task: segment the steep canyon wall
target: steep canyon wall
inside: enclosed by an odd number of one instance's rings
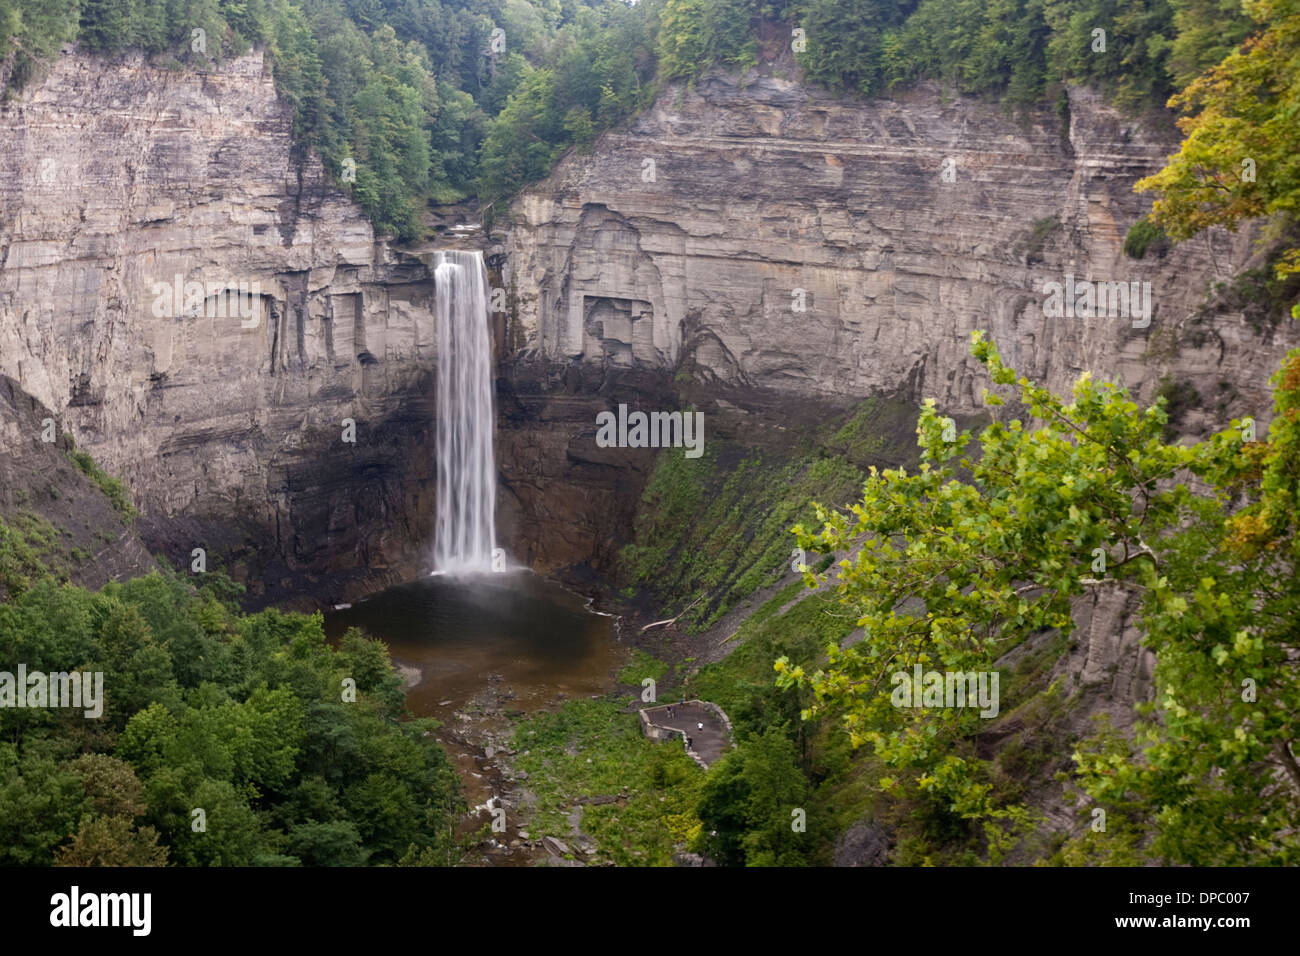
[[[1089,91],[1073,90],[1067,127],[1049,110],[1013,118],[994,105],[925,87],[894,100],[846,100],[757,73],[707,77],[692,90],[670,89],[626,129],[609,132],[519,199],[490,261],[510,294],[511,314],[499,327],[500,543],[541,570],[608,561],[626,532],[653,452],[595,447],[595,414],[620,402],[663,409],[687,399],[710,411],[709,434],[771,433],[876,394],[934,398],[955,414],[975,410],[984,379],[966,351],[970,329],[987,328],[1017,368],[1063,391],[1083,368],[1122,379],[1148,398],[1166,374],[1198,388],[1184,430],[1218,428],[1235,414],[1269,415],[1268,375],[1296,336],[1289,326],[1260,323],[1238,310],[1197,316],[1208,285],[1251,261],[1252,234],[1197,239],[1158,257],[1130,261],[1120,251],[1125,230],[1148,206],[1131,184],[1158,166],[1177,141],[1167,117],[1126,120]],[[0,372],[43,409],[133,492],[147,544],[182,566],[195,546],[238,564],[258,601],[312,594],[341,601],[424,569],[433,514],[433,321],[428,258],[378,242],[358,209],[291,140],[291,119],[258,52],[203,73],[166,71],[129,56],[111,61],[69,53],[51,64],[48,74],[0,109]],[[1146,329],[1120,318],[1044,318],[1042,285],[1065,277],[1151,282],[1155,312]],[[260,321],[216,313],[225,292],[256,287]],[[158,300],[178,275],[215,293],[199,302]],[[39,423],[16,422],[3,433],[31,441]],[[356,443],[341,440],[347,418],[356,421]]]
[[[0,372],[57,415],[62,428],[132,489],[147,544],[188,568],[192,547],[203,547],[227,563],[245,562],[254,599],[291,598],[300,592],[368,589],[410,574],[423,562],[432,508],[431,401],[434,344],[428,268],[419,258],[394,252],[376,239],[358,207],[328,183],[318,160],[294,150],[290,110],[278,101],[264,57],[254,53],[207,72],[169,72],[132,57],[111,61],[71,54],[54,61],[47,76],[0,110]],[[257,321],[234,312],[238,291],[256,295]],[[158,294],[191,281],[205,284],[198,299]],[[356,443],[342,441],[347,418],[356,422]]]
[[[970,330],[987,329],[1016,369],[1064,393],[1082,370],[1119,379],[1148,399],[1165,374],[1193,384],[1207,401],[1187,430],[1224,427],[1232,413],[1270,417],[1267,377],[1298,338],[1292,324],[1260,326],[1238,310],[1197,318],[1212,280],[1228,278],[1252,260],[1254,231],[1199,237],[1164,254],[1133,260],[1121,251],[1126,231],[1151,205],[1132,185],[1160,167],[1179,141],[1167,114],[1128,119],[1087,89],[1069,90],[1068,123],[1048,108],[1015,116],[984,100],[953,97],[931,84],[890,100],[843,99],[753,70],[748,76],[709,75],[692,90],[671,89],[625,129],[606,133],[589,154],[571,153],[549,179],[516,202],[506,247],[519,307],[513,335],[528,354],[630,367],[677,369],[685,361],[696,378],[802,395],[932,397],[952,413],[976,410],[985,378],[968,352]],[[1068,273],[1080,280],[1150,283],[1154,310],[1148,325],[1120,318],[1045,318],[1045,282],[1065,283]]]
[[[691,89],[670,89],[626,128],[605,133],[590,152],[572,151],[548,179],[515,202],[504,243],[507,279],[516,304],[507,335],[517,354],[512,373],[535,407],[546,407],[545,370],[581,365],[596,382],[658,378],[675,396],[642,395],[642,408],[710,407],[709,427],[744,436],[773,408],[793,423],[874,394],[915,402],[931,397],[954,416],[978,411],[987,377],[969,353],[970,331],[984,328],[1016,369],[1064,395],[1082,371],[1124,383],[1146,402],[1173,383],[1184,397],[1176,429],[1185,436],[1225,429],[1233,417],[1272,418],[1270,375],[1300,338],[1294,321],[1261,316],[1212,285],[1264,260],[1255,229],[1213,233],[1137,260],[1122,251],[1126,232],[1150,207],[1150,198],[1133,192],[1135,181],[1159,169],[1180,140],[1168,114],[1126,118],[1089,90],[1072,88],[1064,117],[1049,108],[1012,116],[995,105],[928,85],[889,100],[844,99],[753,70],[745,77],[711,74]],[[1088,735],[1094,714],[1105,710],[1116,728],[1131,727],[1135,701],[1151,699],[1154,658],[1144,649],[1132,599],[1112,588],[1076,602],[1074,640],[1051,668],[1063,681],[1070,732]],[[1140,316],[1047,317],[1047,283],[1064,283],[1075,280],[1150,283],[1152,314]],[[618,450],[591,454],[592,407],[582,407],[588,430],[535,420],[528,432],[531,447],[551,449],[516,470],[570,458],[590,474]],[[560,518],[567,529],[595,526],[590,496],[548,494],[546,505],[519,508],[527,539],[536,539]],[[1058,784],[1031,796],[1057,830],[1078,827],[1077,811]],[[1010,717],[989,733],[993,750],[1025,729]],[[1045,633],[1021,654],[1054,639]]]

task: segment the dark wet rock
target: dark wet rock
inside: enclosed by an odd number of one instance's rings
[[[875,823],[859,822],[848,830],[837,840],[833,857],[834,865],[847,867],[868,866],[884,866],[887,862],[892,843],[887,832]]]

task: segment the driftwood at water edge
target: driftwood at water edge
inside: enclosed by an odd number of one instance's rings
[[[640,632],[643,634],[650,629],[655,627],[672,624],[694,607],[702,599],[703,595],[701,595],[681,612],[676,616],[672,618],[659,621],[653,622],[643,627]]]

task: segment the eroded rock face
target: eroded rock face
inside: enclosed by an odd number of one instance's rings
[[[1100,377],[1119,378],[1148,399],[1165,373],[1193,383],[1211,407],[1189,429],[1222,428],[1235,413],[1268,418],[1272,403],[1265,379],[1298,336],[1290,324],[1256,330],[1241,313],[1219,314],[1191,335],[1190,323],[1213,279],[1230,277],[1252,256],[1252,235],[1203,237],[1141,262],[1123,256],[1123,237],[1151,202],[1131,190],[1137,179],[1160,168],[1179,140],[1166,115],[1124,119],[1088,90],[1071,90],[1068,130],[1050,109],[1016,119],[977,99],[945,97],[937,87],[924,87],[897,101],[845,99],[753,72],[745,78],[711,75],[690,92],[670,89],[626,130],[606,133],[590,154],[571,153],[548,180],[516,202],[506,243],[518,308],[515,339],[553,358],[671,369],[688,356],[700,376],[787,392],[852,396],[899,392],[913,399],[932,397],[952,413],[976,409],[986,377],[968,353],[970,330],[986,329],[1016,369],[1063,393],[1085,368]],[[1067,274],[1078,280],[1150,283],[1153,313],[1147,325],[1141,317],[1046,318],[1047,282],[1065,283]]]
[[[514,559],[544,573],[580,565],[597,573],[611,573],[618,549],[629,540],[639,495],[655,463],[656,450],[597,447],[596,415],[623,402],[632,407],[669,408],[676,400],[668,374],[650,369],[604,369],[595,363],[565,363],[534,360],[511,362],[498,383],[498,423],[496,451],[500,469],[497,521],[498,533]]]
[[[26,539],[40,562],[61,578],[96,590],[110,580],[130,578],[148,573],[156,566],[128,515],[121,514],[90,478],[79,471],[68,455],[74,449],[67,435],[59,435],[52,411],[33,399],[11,379],[0,374],[0,524]],[[30,572],[19,555],[9,555],[10,561],[0,561],[0,601],[10,598],[15,584],[21,589]]]
[[[434,334],[428,267],[377,242],[360,209],[328,182],[318,161],[293,150],[290,110],[278,101],[263,56],[255,53],[205,73],[161,71],[131,57],[116,62],[67,54],[53,63],[48,76],[0,111],[0,371],[49,409],[102,466],[130,484],[150,546],[188,567],[191,547],[205,546],[231,560],[249,559],[252,593],[283,598],[301,588],[330,590],[322,575],[343,573],[340,597],[410,575],[424,562],[432,512],[431,402]],[[356,443],[343,442],[345,418],[355,421]]]
[[[921,90],[901,102],[839,100],[779,79],[711,77],[690,93],[668,92],[627,130],[611,133],[520,200],[497,267],[519,308],[501,330],[501,545],[544,570],[587,561],[604,566],[626,534],[651,455],[594,447],[595,414],[624,400],[637,407],[667,407],[683,399],[727,408],[740,432],[764,409],[836,407],[876,392],[935,397],[956,414],[975,406],[983,378],[966,353],[969,329],[988,328],[1019,369],[1063,390],[1082,368],[1122,377],[1148,394],[1165,371],[1196,383],[1203,399],[1186,424],[1194,432],[1246,413],[1268,419],[1267,375],[1295,336],[1289,327],[1254,329],[1238,314],[1221,315],[1195,337],[1176,334],[1210,280],[1247,260],[1249,236],[1192,242],[1155,261],[1129,262],[1119,251],[1124,230],[1146,207],[1130,186],[1173,148],[1173,131],[1121,120],[1089,93],[1075,90],[1067,137],[1051,112],[1015,122],[990,106]],[[307,592],[342,601],[425,568],[433,519],[433,325],[428,264],[377,241],[361,213],[291,141],[290,119],[257,52],[203,74],[158,70],[135,58],[59,57],[46,77],[0,111],[0,369],[133,491],[148,545],[185,567],[194,546],[239,563],[259,602]],[[1121,319],[1044,319],[1042,285],[1070,273],[1096,279],[1151,281],[1157,312],[1146,330]],[[344,442],[346,419],[355,421],[356,443]],[[252,321],[230,304],[258,306]]]

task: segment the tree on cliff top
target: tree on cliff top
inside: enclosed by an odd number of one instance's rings
[[[1234,231],[1241,221],[1279,213],[1281,223],[1293,223],[1300,208],[1300,155],[1296,150],[1295,132],[1300,118],[1300,0],[1245,0],[1244,6],[1260,28],[1244,45],[1172,98],[1168,104],[1190,113],[1179,122],[1186,138],[1165,169],[1138,182],[1136,189],[1158,194],[1150,218],[1178,242],[1218,224]],[[1289,248],[1275,264],[1278,277],[1300,273],[1300,248]],[[1300,306],[1292,312],[1300,318]]]

